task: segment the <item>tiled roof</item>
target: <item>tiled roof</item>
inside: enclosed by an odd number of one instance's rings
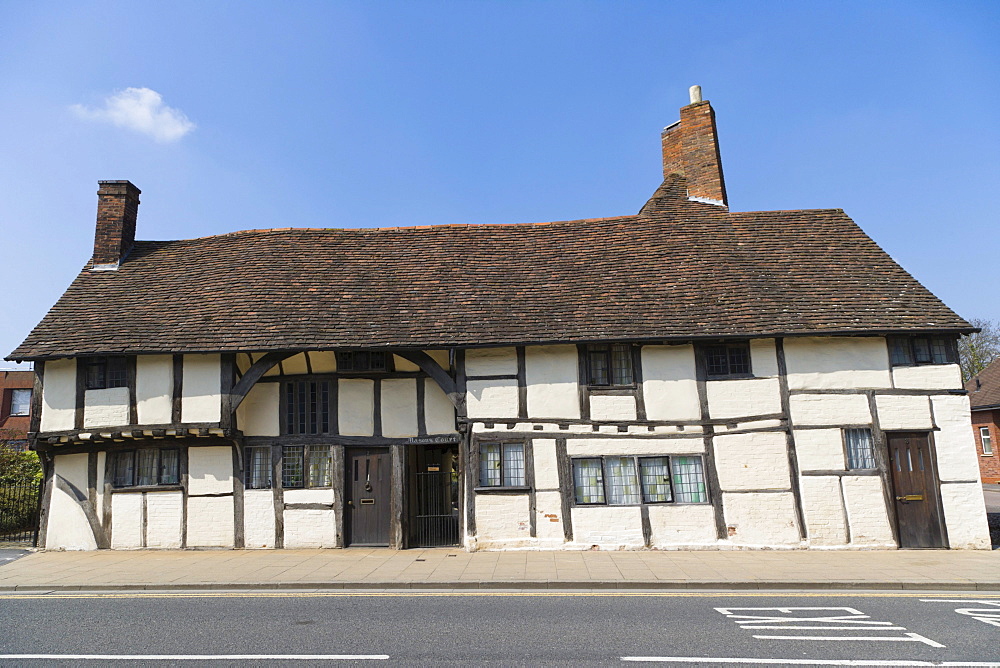
[[[969,393],[970,401],[972,409],[1000,406],[1000,358],[990,364],[965,384],[965,388]]]
[[[85,268],[62,297],[10,358],[25,359],[93,354],[317,349],[333,347],[442,347],[599,340],[657,340],[717,337],[904,331],[968,331],[971,327],[901,268],[840,210],[818,210],[730,213],[722,207],[688,201],[682,178],[670,177],[636,216],[541,224],[457,225],[384,229],[257,230],[184,241],[139,241],[117,272],[90,272]]]

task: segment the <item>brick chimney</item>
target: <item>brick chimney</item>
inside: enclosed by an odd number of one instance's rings
[[[99,181],[97,218],[92,265],[92,271],[103,271],[116,270],[131,248],[134,242],[140,190],[127,180]]]
[[[701,101],[701,86],[691,86],[690,91],[690,104],[680,109],[680,120],[664,129],[661,136],[664,179],[671,174],[680,174],[686,178],[690,199],[728,206],[719,150],[714,112],[709,101]]]

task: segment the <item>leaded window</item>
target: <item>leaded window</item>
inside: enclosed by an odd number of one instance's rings
[[[144,449],[116,452],[111,455],[112,483],[114,487],[119,488],[139,486],[141,487],[180,484],[179,465],[180,458],[178,449],[170,449],[144,448]]]
[[[574,459],[572,463],[575,498],[578,505],[637,505],[641,503],[707,503],[708,497],[701,456],[659,456],[653,457],[608,456],[604,457]]]
[[[633,457],[606,457],[605,461],[607,496],[608,503],[614,505],[632,505],[640,503],[639,486],[636,475],[636,463]]]
[[[872,469],[876,468],[874,457],[873,441],[870,429],[864,428],[844,429],[844,436],[847,453],[847,468],[851,470],[860,469]]]
[[[701,456],[676,456],[670,458],[671,470],[671,478],[676,502],[683,503],[707,503],[708,499],[702,460]]]
[[[954,338],[936,337],[889,337],[887,341],[890,353],[890,359],[892,366],[904,366],[930,364],[942,364],[957,363],[957,351]]]
[[[284,434],[311,435],[326,434],[330,432],[330,381],[313,381],[301,380],[284,382],[284,401],[285,405]]]
[[[282,487],[287,488],[317,488],[330,487],[332,483],[332,463],[330,445],[315,445],[299,446],[284,446],[282,450]]]
[[[103,389],[127,386],[127,358],[123,356],[107,356],[103,357],[87,358],[81,361],[84,366],[86,389]]]
[[[504,443],[490,442],[480,444],[480,485],[484,487],[517,487],[526,485],[524,454],[524,443]]]
[[[751,375],[751,363],[749,343],[744,342],[704,346],[704,351],[707,374],[708,378],[745,377]]]
[[[392,370],[391,353],[372,351],[345,351],[336,353],[337,363],[337,371],[342,372],[384,372]]]
[[[633,360],[633,346],[629,344],[586,345],[586,355],[588,376],[587,383],[592,386],[631,387],[634,383]]]
[[[245,459],[245,488],[250,489],[267,489],[272,487],[271,446],[250,446],[245,449],[244,455]]]
[[[670,471],[667,457],[649,457],[640,459],[640,472],[643,491],[643,501],[647,503],[659,503],[670,502],[672,498],[670,479]]]

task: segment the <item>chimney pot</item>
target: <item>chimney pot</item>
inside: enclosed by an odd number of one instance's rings
[[[107,180],[99,181],[97,218],[91,271],[116,270],[134,244],[137,213],[141,191],[128,180]]]
[[[697,85],[694,85],[689,88],[690,104],[696,104],[702,102],[702,95],[701,86]]]

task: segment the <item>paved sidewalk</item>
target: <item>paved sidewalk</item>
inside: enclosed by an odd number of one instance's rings
[[[176,590],[207,589],[763,589],[843,588],[858,589],[980,590],[1000,591],[1000,551],[629,551],[615,552],[521,551],[468,553],[455,548],[397,550],[352,548],[343,550],[278,550],[37,552],[0,567],[0,591],[57,591],[127,589]]]

